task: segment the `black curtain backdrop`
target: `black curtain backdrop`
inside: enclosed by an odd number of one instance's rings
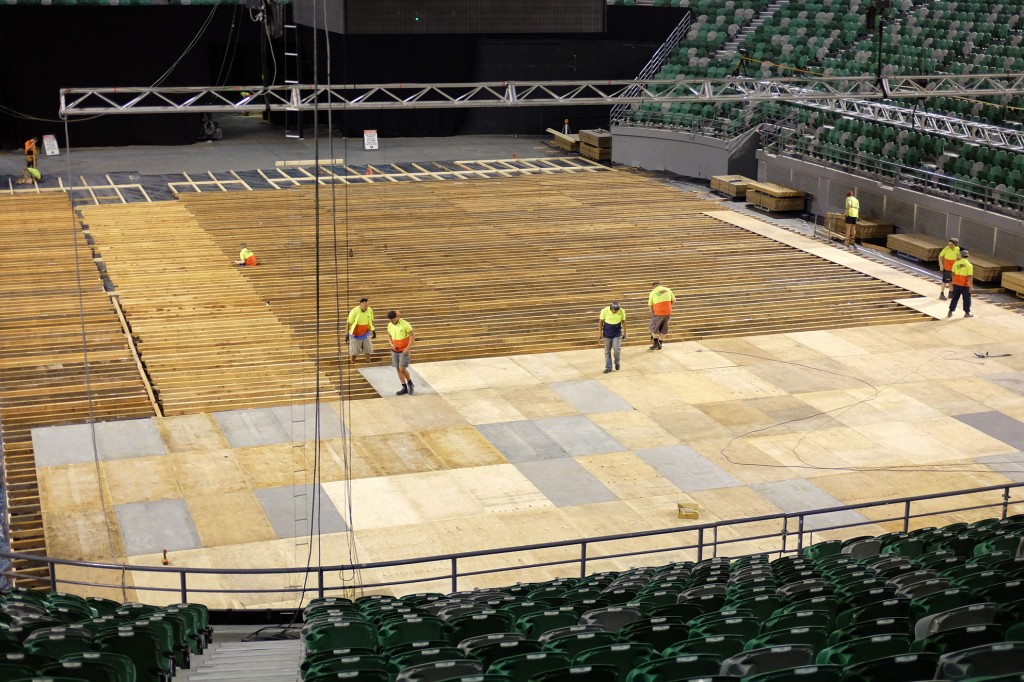
[[[161,84],[166,86],[255,85],[262,81],[260,50],[261,33],[245,8],[235,5],[203,6],[0,6],[0,56],[5,67],[0,73],[0,146],[17,150],[28,137],[54,134],[64,148],[64,124],[58,120],[60,87],[150,86],[180,57],[174,70]],[[523,36],[440,35],[394,36],[331,36],[331,83],[441,83],[504,80],[554,80],[633,79],[686,10],[664,8],[608,6],[608,33]],[[608,107],[539,107],[524,109],[374,111],[334,114],[335,126],[351,137],[366,128],[377,129],[382,137],[451,135],[461,133],[511,133],[538,134],[570,117],[572,129],[606,126]],[[87,121],[71,120],[71,144],[76,147],[145,144],[178,145],[196,142],[202,120],[199,114],[107,116]],[[303,82],[313,82],[313,30],[299,27]],[[321,31],[318,50],[319,81],[327,82],[327,48]],[[181,56],[213,11],[209,27],[187,55]],[[273,47],[279,72],[284,59],[282,41],[276,40]]]

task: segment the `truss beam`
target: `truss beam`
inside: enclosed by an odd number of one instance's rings
[[[1024,151],[1024,131],[920,110],[912,108],[867,100],[850,99],[846,100],[808,100],[800,102],[801,106],[817,109],[840,115],[881,123],[955,139],[1018,152]]]
[[[62,117],[128,114],[209,113],[283,111],[477,108],[689,102],[823,101],[960,96],[971,97],[1024,94],[1024,73],[996,74],[894,76],[880,81],[871,76],[761,79],[746,78],[664,80],[505,82],[449,84],[410,84],[317,86],[297,84],[268,86],[132,88],[67,88],[60,91],[60,113]]]

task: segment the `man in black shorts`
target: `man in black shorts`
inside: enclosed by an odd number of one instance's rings
[[[859,215],[859,201],[852,191],[848,191],[845,203],[845,244],[848,248],[855,249],[856,227]]]

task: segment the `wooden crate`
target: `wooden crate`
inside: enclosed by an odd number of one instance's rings
[[[591,129],[589,130],[579,130],[579,139],[581,144],[586,144],[590,146],[609,150],[612,146],[612,136],[609,131],[602,129]]]
[[[1001,279],[1001,285],[1003,288],[1013,292],[1020,298],[1024,298],[1024,272],[1014,271],[1002,272]]]
[[[894,224],[866,218],[858,218],[856,236],[862,240],[879,239],[884,238],[893,233]],[[845,215],[841,213],[827,213],[825,223],[825,228],[837,237],[845,237]]]
[[[974,267],[974,279],[981,281],[995,281],[1000,279],[1000,275],[1005,272],[1012,272],[1020,269],[1013,262],[979,253],[975,253],[972,249],[968,249],[970,253],[969,259]]]
[[[732,198],[745,198],[749,184],[755,181],[744,176],[736,175],[722,175],[711,177],[711,190]]]
[[[579,153],[586,158],[597,161],[604,161],[611,160],[611,148],[600,148],[584,143],[581,138]]]
[[[947,243],[944,239],[916,233],[900,233],[887,236],[886,247],[917,260],[937,263],[938,255]]]
[[[746,200],[756,207],[771,211],[783,212],[788,211],[803,211],[806,207],[806,192],[800,190],[771,183],[749,182]]]

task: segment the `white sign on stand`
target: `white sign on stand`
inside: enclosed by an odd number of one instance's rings
[[[379,147],[377,130],[364,130],[364,150],[377,150]]]
[[[45,154],[48,156],[54,156],[59,155],[59,146],[54,134],[43,135],[43,143]]]

